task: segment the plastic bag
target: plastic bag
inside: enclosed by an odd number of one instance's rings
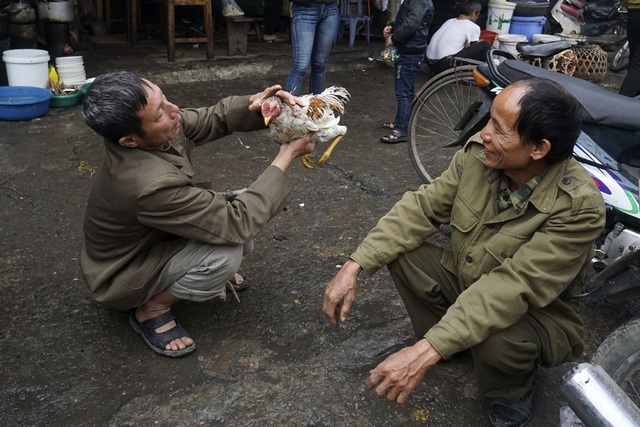
[[[380,54],[378,58],[378,60],[386,63],[394,63],[398,60],[399,56],[397,52],[397,48],[395,46],[391,46],[384,49]]]
[[[222,4],[223,8],[222,13],[224,17],[244,16],[244,12],[237,3],[233,0],[222,0]]]

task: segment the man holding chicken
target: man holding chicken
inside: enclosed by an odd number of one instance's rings
[[[531,417],[536,366],[552,367],[577,359],[583,351],[583,326],[576,304],[565,298],[579,283],[581,270],[592,258],[594,241],[601,234],[604,224],[604,202],[592,179],[571,154],[581,126],[581,108],[575,99],[557,84],[543,79],[524,79],[511,84],[497,96],[492,106],[490,122],[456,154],[447,170],[430,184],[408,193],[378,222],[327,287],[322,309],[333,325],[348,318],[356,293],[357,276],[363,269],[371,274],[386,265],[406,307],[419,341],[391,355],[370,372],[365,386],[389,400],[404,403],[429,370],[437,363],[467,349],[472,353],[479,390],[489,402],[489,417],[495,427],[516,427],[525,425]],[[446,222],[452,226],[451,249],[445,249],[424,241]]]
[[[92,296],[100,304],[114,309],[130,311],[129,323],[151,349],[163,356],[178,357],[194,352],[196,345],[179,323],[170,309],[179,300],[203,301],[225,297],[228,284],[238,270],[244,253],[250,250],[253,236],[281,211],[292,198],[284,174],[295,158],[312,152],[316,148],[309,135],[281,144],[274,161],[243,193],[228,195],[196,186],[190,156],[195,147],[237,132],[264,129],[263,118],[259,115],[262,100],[276,94],[292,107],[298,101],[276,85],[252,96],[228,97],[207,108],[180,109],[168,101],[157,85],[130,72],[105,73],[94,80],[84,98],[82,114],[85,122],[104,139],[105,154],[87,203],[80,262],[83,274]],[[242,279],[235,275],[235,286]]]

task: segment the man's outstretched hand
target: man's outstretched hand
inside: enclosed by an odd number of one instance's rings
[[[375,388],[376,395],[401,404],[405,403],[408,398],[420,382],[428,370],[442,358],[428,340],[422,339],[412,346],[404,348],[390,356],[370,372],[366,382],[366,388],[371,389]]]
[[[295,105],[304,106],[305,102],[299,98],[288,92],[283,90],[281,85],[275,85],[265,89],[263,91],[253,95],[249,99],[250,103],[249,110],[253,112],[260,112],[262,103],[263,101],[272,96],[277,96],[284,102],[293,108]],[[297,114],[297,109],[292,108],[294,115]]]
[[[362,268],[359,264],[352,260],[348,260],[326,288],[324,296],[322,309],[332,325],[336,326],[338,321],[345,322],[349,314],[353,303],[355,299],[356,287],[356,279]]]

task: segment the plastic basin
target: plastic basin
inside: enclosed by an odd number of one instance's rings
[[[68,94],[55,95],[50,99],[49,104],[49,108],[63,108],[70,107],[74,106],[78,104],[83,93],[79,90],[75,91],[75,92]]]
[[[43,116],[49,110],[49,101],[52,97],[53,93],[47,89],[28,86],[4,86],[0,88],[0,120],[28,120]]]

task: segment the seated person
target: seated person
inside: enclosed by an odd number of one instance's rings
[[[447,20],[433,35],[428,45],[426,52],[428,66],[436,74],[453,67],[451,58],[455,56],[473,59],[481,61],[485,61],[486,57],[486,52],[492,47],[485,41],[479,41],[481,29],[475,22],[479,16],[482,5],[476,0],[470,0],[466,3],[462,4],[458,17]]]
[[[463,351],[472,353],[478,389],[489,404],[489,419],[495,427],[524,426],[532,414],[536,372],[539,366],[552,367],[578,360],[584,348],[583,326],[578,304],[567,299],[580,286],[583,268],[589,264],[594,252],[594,241],[601,235],[605,222],[605,206],[599,190],[582,165],[572,157],[573,147],[580,133],[582,108],[572,95],[552,81],[540,78],[529,78],[515,81],[495,97],[487,125],[456,152],[447,170],[430,184],[406,193],[366,236],[327,287],[322,309],[332,325],[346,321],[357,294],[357,277],[363,269],[370,275],[386,266],[406,308],[418,341],[392,354],[370,372],[365,385],[377,395],[403,404],[433,366]],[[444,248],[425,240],[438,231],[440,224],[451,224],[451,245]]]
[[[262,100],[275,94],[292,106],[298,101],[279,86],[273,86],[253,96],[230,96],[209,107],[182,109],[168,101],[158,86],[130,72],[122,71],[105,74],[96,78],[85,95],[82,112],[85,122],[104,139],[105,154],[87,202],[80,258],[81,271],[95,301],[109,308],[130,311],[129,323],[152,350],[164,356],[177,357],[192,353],[197,347],[171,312],[171,306],[182,300],[203,301],[226,297],[226,287],[241,285],[237,272],[244,254],[252,248],[252,238],[288,204],[292,197],[284,174],[295,158],[313,151],[315,145],[308,135],[281,145],[275,159],[247,189],[232,196],[195,186],[191,156],[194,148],[232,133],[264,129],[264,122],[259,113]]]

